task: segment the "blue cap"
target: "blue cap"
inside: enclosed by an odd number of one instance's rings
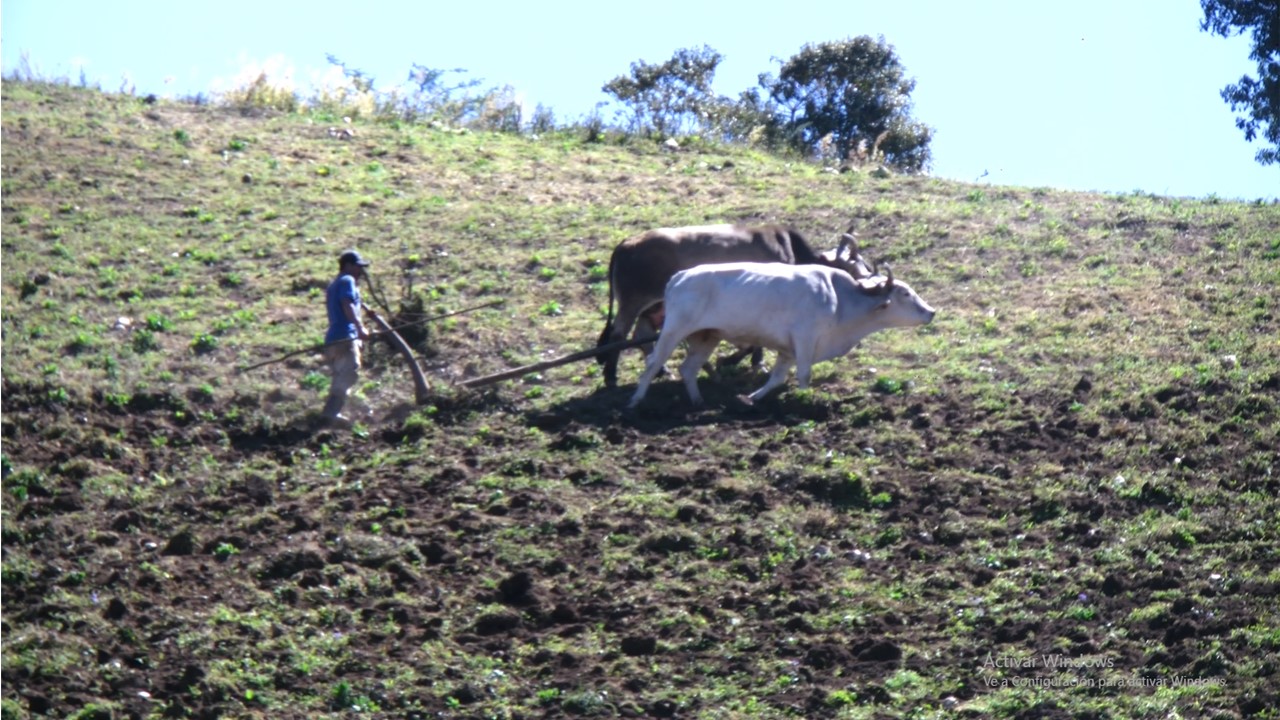
[[[340,266],[345,265],[352,264],[363,267],[367,267],[371,264],[362,258],[360,254],[355,249],[345,251],[340,257],[339,262]]]

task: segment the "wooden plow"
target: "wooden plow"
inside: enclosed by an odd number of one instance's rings
[[[429,390],[424,373],[408,345],[389,323],[375,312],[367,311],[367,313],[379,327],[383,331],[379,335],[387,338],[388,342],[399,351],[404,358],[412,373],[415,385],[415,401],[417,405],[423,405],[429,402]]]
[[[465,388],[479,388],[544,370],[595,357],[603,354],[627,349],[654,342],[659,338],[655,335],[620,341],[581,351],[560,357],[457,382],[454,386]],[[411,371],[415,387],[415,400],[417,405],[426,405],[430,400],[429,385],[422,369],[409,346],[396,331],[401,328],[501,304],[501,300],[429,318],[405,325],[393,327],[377,313],[366,308],[365,312],[381,330],[375,337],[386,339],[404,359]],[[298,355],[323,351],[328,345],[322,343],[251,365],[238,368],[236,373],[242,373],[285,360]]]

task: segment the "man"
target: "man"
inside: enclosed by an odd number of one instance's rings
[[[323,419],[331,424],[346,425],[351,421],[341,413],[350,390],[356,383],[361,365],[361,344],[371,336],[360,319],[361,299],[357,284],[369,263],[354,249],[342,253],[339,259],[339,274],[326,290],[329,327],[325,340],[324,355],[332,370],[332,380],[328,397],[323,410]]]

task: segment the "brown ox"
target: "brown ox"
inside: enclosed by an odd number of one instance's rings
[[[636,337],[652,334],[660,323],[663,294],[667,283],[675,273],[698,265],[737,262],[777,262],[798,265],[823,265],[843,270],[856,280],[867,278],[873,274],[859,254],[853,236],[845,233],[837,250],[819,254],[815,252],[797,231],[776,225],[746,226],[725,224],[651,230],[623,241],[612,253],[609,266],[609,302],[606,324],[598,340],[598,347],[625,339],[634,326]],[[616,387],[619,351],[599,354],[596,361],[604,366],[603,375],[607,387]],[[755,349],[753,359],[756,365],[760,365],[760,351]],[[647,358],[653,347],[645,344],[642,349]],[[613,312],[615,298],[618,305],[617,316]],[[734,357],[739,360],[746,353],[739,353]]]

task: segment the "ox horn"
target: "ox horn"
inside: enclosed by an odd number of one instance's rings
[[[855,236],[851,233],[844,233],[841,238],[836,254],[837,260],[848,248],[848,256],[851,260],[857,256],[857,245]]]
[[[887,264],[885,264],[885,275],[886,279],[881,289],[881,294],[887,295],[892,291],[894,284],[894,280],[891,267]],[[877,273],[879,269],[879,265],[877,262]]]
[[[841,255],[845,252],[843,261],[848,267],[846,268],[855,279],[864,279],[870,277],[874,274],[860,254],[855,234],[850,231],[842,235],[840,244],[836,251],[835,258],[841,261]]]

